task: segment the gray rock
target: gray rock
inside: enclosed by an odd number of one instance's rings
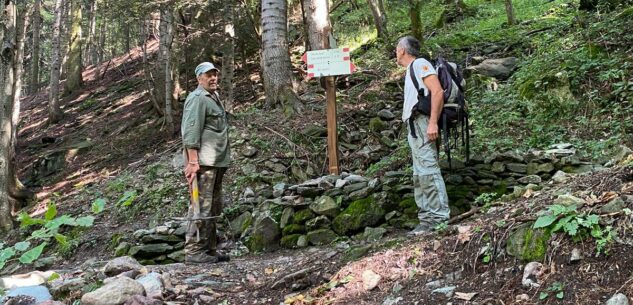
[[[551,155],[557,157],[563,157],[575,155],[576,151],[577,150],[572,148],[570,149],[554,149],[546,150],[545,153],[547,155]]]
[[[377,113],[378,117],[379,117],[384,120],[389,121],[393,120],[395,117],[395,115],[390,111],[386,109],[382,109],[384,110],[381,110]]]
[[[331,217],[336,217],[340,211],[340,205],[332,198],[328,196],[322,196],[309,206],[311,210],[318,215],[323,215]]]
[[[133,237],[138,240],[139,240],[144,236],[146,235],[155,233],[155,230],[139,229],[141,230],[138,230],[133,233]]]
[[[369,242],[374,242],[380,240],[387,231],[385,228],[380,227],[374,228],[370,227],[366,227],[363,236],[364,239]]]
[[[125,256],[128,252],[130,248],[130,244],[127,242],[122,242],[116,247],[114,255],[118,257],[121,256]]]
[[[623,199],[619,197],[610,201],[599,209],[599,213],[602,214],[608,214],[621,212],[623,209],[627,207],[627,206]]]
[[[169,244],[163,243],[158,244],[151,244],[135,246],[131,247],[128,254],[131,256],[142,258],[150,258],[171,252],[175,248]]]
[[[322,194],[325,190],[322,188],[316,187],[312,187],[300,186],[296,188],[297,195],[298,194],[307,198],[313,198]]]
[[[435,280],[426,283],[425,286],[428,289],[436,289],[442,287],[443,284],[444,286],[444,282],[441,280]]]
[[[264,164],[265,166],[274,172],[279,173],[284,173],[286,170],[286,166],[282,164],[273,162],[271,161],[266,161]]]
[[[283,183],[278,183],[273,186],[273,197],[277,198],[282,196],[287,188],[287,184]]]
[[[168,226],[163,225],[159,226],[156,226],[154,229],[155,233],[160,234],[166,235],[170,233],[169,232],[171,228]]]
[[[508,58],[492,59],[486,59],[481,63],[477,65],[466,68],[466,70],[473,71],[476,73],[495,78],[502,80],[507,79],[511,74],[515,68],[519,60],[515,57],[506,57]]]
[[[32,303],[27,304],[33,304],[50,300],[52,300],[52,296],[49,291],[45,286],[39,285],[34,286],[27,286],[14,288],[9,291],[4,298],[0,298],[0,303],[4,304],[5,298],[12,297],[24,296],[31,300]],[[25,304],[24,302],[19,304]]]
[[[81,299],[81,303],[84,305],[119,305],[124,303],[133,296],[138,295],[145,296],[145,291],[143,285],[132,279],[125,277],[120,277],[91,292],[84,294]]]
[[[308,246],[308,240],[306,235],[300,235],[297,241],[297,247],[299,248],[303,248]]]
[[[583,257],[580,250],[578,248],[574,248],[571,253],[570,262],[575,262],[579,261],[583,259]]]
[[[506,165],[507,169],[512,172],[519,173],[523,174],[527,172],[527,165],[519,163],[510,163]]]
[[[280,228],[283,229],[286,225],[290,224],[292,219],[294,215],[294,209],[290,207],[286,207],[283,211],[281,216],[280,223]]]
[[[566,206],[575,205],[579,207],[581,207],[586,202],[582,199],[574,196],[570,194],[565,194],[563,195],[559,195],[553,202],[553,204],[558,204]]]
[[[338,188],[342,188],[348,184],[349,184],[349,181],[342,179],[338,179],[335,183],[335,187]]]
[[[242,196],[245,198],[252,198],[256,196],[255,192],[249,187],[247,187],[244,192]]]
[[[450,174],[452,175],[448,175],[445,180],[446,183],[452,185],[460,185],[463,181],[463,180],[462,176],[454,174]]]
[[[433,294],[442,294],[446,296],[447,298],[451,298],[455,292],[456,286],[449,286],[445,287],[436,289],[431,292]]]
[[[185,258],[185,254],[184,249],[183,249],[171,253],[167,255],[168,258],[174,261],[179,262],[184,262]]]
[[[570,179],[570,176],[566,173],[562,171],[557,171],[551,179],[555,182],[558,183],[564,183]]]
[[[505,171],[506,167],[505,163],[498,161],[497,161],[492,164],[492,172],[495,173],[501,173]]]
[[[151,272],[135,280],[139,283],[144,287],[147,296],[151,298],[162,298],[163,291],[164,287],[162,280],[161,275],[155,272]]]
[[[335,232],[329,229],[317,229],[319,230],[312,231],[307,233],[307,240],[308,240],[310,244],[317,245],[326,245],[332,243],[338,236]]]
[[[254,252],[275,250],[279,248],[279,242],[281,234],[278,224],[272,217],[266,216],[255,221],[251,235],[247,238],[245,243],[249,250]]]
[[[396,305],[401,301],[404,299],[401,297],[397,297],[389,296],[383,301],[382,305]]]
[[[178,236],[174,235],[173,235],[151,234],[150,235],[146,235],[141,238],[141,241],[146,244],[157,243],[162,243],[175,244],[184,241],[184,239]]]
[[[540,164],[534,163],[529,163],[527,166],[527,174],[530,175],[546,173],[550,173],[555,170],[554,164],[550,163],[544,163]]]
[[[369,180],[368,178],[358,175],[351,174],[353,175],[349,175],[343,179],[353,184],[355,183],[362,182],[368,182]]]
[[[55,280],[50,283],[50,291],[54,299],[62,299],[64,295],[68,295],[70,293],[74,291],[79,291],[88,284],[84,278],[71,278],[69,279],[59,279]]]
[[[379,283],[382,278],[379,274],[376,273],[372,270],[366,270],[361,274],[362,278],[363,286],[364,290],[369,291],[375,288]]]
[[[464,162],[460,160],[455,158],[451,158],[451,161],[449,165],[448,160],[443,159],[439,161],[439,165],[441,169],[447,170],[450,169],[454,170],[458,170],[466,168],[466,166]]]
[[[349,199],[353,200],[357,200],[369,197],[372,194],[373,190],[373,189],[369,187],[366,187],[349,193]]]
[[[628,297],[621,293],[617,293],[606,302],[606,305],[629,305],[629,302]]]
[[[247,211],[246,211],[230,222],[230,227],[232,235],[235,237],[241,236],[241,235],[252,222],[253,217],[252,216],[251,212]]]
[[[536,175],[530,175],[517,179],[518,182],[522,184],[529,184],[533,183],[534,184],[538,184],[542,182],[542,180],[540,176]]]
[[[132,270],[141,271],[144,267],[135,259],[129,256],[121,256],[123,257],[118,257],[110,261],[105,265],[104,269],[104,273],[108,276],[114,276],[124,272]]]
[[[344,192],[348,194],[358,190],[360,190],[366,187],[367,187],[367,182],[357,182],[359,183],[355,183],[345,186],[344,188]]]
[[[328,218],[328,217],[322,215],[312,219],[308,220],[305,225],[306,225],[307,230],[311,231],[319,229],[328,228],[331,223],[331,222]]]
[[[255,156],[258,152],[258,149],[252,146],[246,146],[241,152],[244,157],[251,158]]]
[[[477,176],[478,176],[483,179],[488,179],[497,180],[500,178],[490,171],[482,169],[477,171]]]
[[[530,262],[525,266],[523,275],[522,280],[522,286],[525,288],[536,288],[540,287],[540,283],[538,281],[539,277],[542,273],[543,265],[538,262]]]
[[[325,127],[317,125],[311,125],[304,129],[304,130],[303,134],[310,137],[326,137],[327,135],[327,130]]]

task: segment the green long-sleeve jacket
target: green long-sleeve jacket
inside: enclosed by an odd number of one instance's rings
[[[181,130],[185,152],[187,148],[197,149],[200,166],[228,167],[230,163],[230,149],[228,131],[228,124],[227,115],[221,103],[217,92],[210,93],[200,86],[189,94],[186,100],[182,119]]]

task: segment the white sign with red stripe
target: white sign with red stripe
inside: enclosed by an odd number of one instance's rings
[[[350,53],[349,48],[343,48],[339,49],[327,49],[307,52],[303,55],[302,59],[307,65],[308,78],[341,75],[348,75],[355,71],[355,67],[350,60]]]

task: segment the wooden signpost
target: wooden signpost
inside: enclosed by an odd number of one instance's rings
[[[336,103],[336,94],[335,75],[348,75],[355,71],[355,67],[351,62],[349,48],[341,48],[339,49],[325,49],[306,52],[302,58],[307,65],[308,71],[308,79],[318,77],[325,77],[325,85],[327,104],[327,108],[328,150],[329,170],[330,174],[336,175],[340,174],[338,159],[337,126]]]

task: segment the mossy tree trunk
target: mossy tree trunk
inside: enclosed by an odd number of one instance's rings
[[[222,72],[221,76],[222,80],[222,95],[225,102],[225,109],[230,112],[233,110],[234,97],[233,86],[235,55],[235,30],[234,17],[235,13],[234,8],[234,0],[224,0],[224,40],[222,62]]]
[[[409,14],[411,22],[411,31],[412,35],[422,43],[424,42],[422,21],[420,16],[422,4],[422,0],[409,0]]]
[[[67,76],[64,88],[64,95],[70,94],[75,92],[82,87],[83,82],[82,73],[82,29],[81,25],[82,21],[82,1],[78,0],[71,0],[71,20],[69,48],[67,67]]]
[[[56,0],[55,5],[55,20],[53,26],[52,45],[51,68],[51,72],[49,88],[49,123],[56,123],[61,120],[63,114],[60,108],[59,101],[59,86],[61,62],[61,48],[60,43],[61,37],[60,30],[63,5],[63,0]]]
[[[508,24],[509,25],[515,25],[516,23],[516,21],[513,7],[512,2],[512,0],[505,0],[505,7],[507,16]]]

